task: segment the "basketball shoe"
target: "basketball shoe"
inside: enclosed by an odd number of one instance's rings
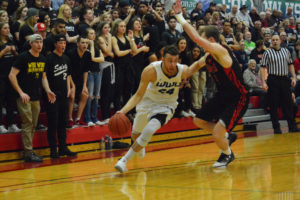
[[[235,159],[233,152],[232,151],[230,155],[225,155],[227,154],[221,153],[221,154],[217,161],[214,163],[212,167],[216,168],[219,167],[225,167],[231,162]]]
[[[122,157],[116,164],[114,167],[115,169],[121,173],[124,173],[129,170],[127,168],[126,166],[126,162],[122,160],[124,159]]]

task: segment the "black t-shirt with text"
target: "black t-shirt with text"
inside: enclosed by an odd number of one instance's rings
[[[67,78],[69,74],[70,76],[70,61],[69,57],[64,54],[61,56],[58,55],[53,52],[47,56],[46,59],[46,73],[50,89],[57,95],[61,95],[63,97],[67,97]]]
[[[43,55],[39,55],[39,57],[35,57],[28,51],[26,51],[18,56],[18,57],[13,65],[16,68],[20,70],[19,74],[17,75],[17,79],[20,87],[23,91],[25,93],[29,95],[30,96],[30,100],[33,101],[39,100],[40,94],[41,81],[44,70],[45,72],[46,63],[46,59]]]

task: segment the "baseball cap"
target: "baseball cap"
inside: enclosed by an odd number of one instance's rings
[[[38,32],[46,31],[46,25],[43,23],[39,23],[35,24],[34,28],[34,32],[40,31]]]
[[[27,12],[27,14],[24,20],[28,19],[30,17],[37,15],[39,15],[39,10],[35,8],[29,8]]]
[[[62,41],[66,41],[66,36],[62,34],[57,34],[57,36],[56,34],[54,38],[55,42]]]
[[[31,43],[38,40],[43,40],[42,36],[38,34],[34,34],[29,37],[29,42]]]
[[[121,0],[119,4],[119,7],[122,8],[126,6],[129,6],[130,5],[128,1],[126,0]]]

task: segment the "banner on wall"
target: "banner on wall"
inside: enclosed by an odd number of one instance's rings
[[[299,17],[300,15],[300,1],[290,0],[264,0],[263,4],[263,8],[264,10],[267,8],[276,9],[280,10],[285,14],[288,7],[292,7],[295,15]],[[228,9],[232,9],[230,8],[234,5],[238,5],[236,6],[240,7],[243,5],[248,5],[249,9],[253,6],[254,6],[253,0],[214,0],[212,1],[218,4],[226,4]],[[197,3],[198,2],[202,2],[203,6],[203,10],[206,10],[212,0],[182,0],[182,5],[186,7],[189,12],[191,12],[195,7]]]

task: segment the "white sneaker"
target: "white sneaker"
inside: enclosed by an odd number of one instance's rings
[[[100,125],[100,126],[108,124],[109,120],[109,118],[106,119],[102,121],[99,121],[98,125]]]
[[[196,115],[191,109],[188,113],[190,116],[195,117]]]
[[[145,147],[143,148],[138,152],[137,151],[137,156],[142,159],[145,157],[145,152],[146,154],[145,150]]]
[[[101,120],[100,122],[99,120],[95,122],[95,125],[101,125]]]
[[[95,126],[95,123],[91,122],[88,122],[88,127],[92,127]]]
[[[0,128],[0,134],[4,134],[8,132],[8,130],[3,126],[5,125],[1,125]]]
[[[187,112],[186,113],[183,109],[180,114],[182,115],[180,116],[186,117],[190,117],[190,116]]]
[[[16,124],[12,124],[12,125],[8,127],[8,132],[13,133],[21,132],[21,129],[18,128]]]
[[[121,173],[124,173],[129,170],[127,168],[126,166],[126,162],[124,162],[121,158],[116,164],[114,167],[115,169]]]

